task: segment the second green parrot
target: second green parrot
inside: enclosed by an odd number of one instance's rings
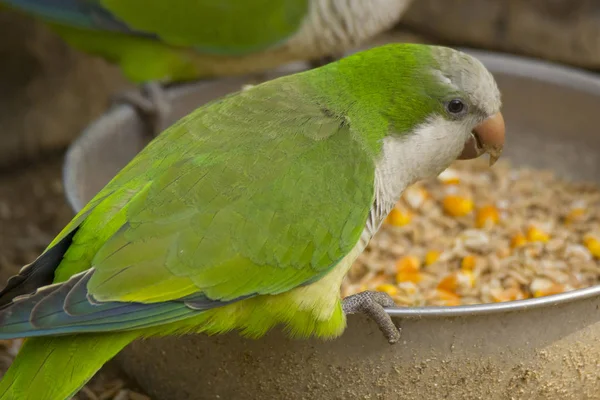
[[[314,60],[329,56],[342,54],[392,26],[401,16],[412,0],[195,0],[0,0],[1,4],[37,17],[49,24],[63,39],[76,48],[105,58],[119,65],[127,77],[135,83],[159,82],[176,82],[216,76],[260,72],[291,61]]]
[[[436,176],[458,158],[474,158],[488,151],[492,162],[500,155],[505,138],[500,95],[493,77],[477,59],[449,48],[396,43],[364,51],[319,68],[269,81],[204,105],[159,135],[84,207],[35,261],[11,278],[0,295],[0,339],[28,337],[0,386],[0,400],[64,400],[75,394],[100,367],[133,340],[141,337],[193,333],[218,334],[235,330],[256,339],[278,324],[293,337],[335,338],[344,332],[347,314],[364,311],[375,320],[390,343],[397,342],[400,333],[384,309],[395,304],[385,293],[365,292],[340,299],[340,282],[408,185],[420,179]]]
[[[220,76],[259,73],[293,61],[310,61],[318,65],[358,46],[396,23],[413,0],[116,0],[0,0],[0,4],[31,15],[45,22],[69,44],[75,48],[103,58],[118,65],[129,80],[137,84],[143,84],[140,91],[120,93],[115,100],[128,103],[140,111],[152,134],[160,133],[170,122],[170,99],[162,90],[161,84],[181,82]]]

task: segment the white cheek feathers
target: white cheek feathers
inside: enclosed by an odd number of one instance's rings
[[[461,153],[470,135],[469,121],[453,121],[437,116],[418,126],[413,132],[402,135],[389,135],[383,141],[382,155],[376,166],[375,182],[376,196],[375,202],[377,210],[374,215],[373,227],[378,227],[381,222],[398,201],[403,191],[410,185],[416,181],[436,176],[449,166]]]

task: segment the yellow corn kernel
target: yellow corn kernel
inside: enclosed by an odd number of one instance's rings
[[[446,306],[457,306],[461,304],[461,300],[459,296],[453,292],[442,289],[437,289],[437,297],[441,300],[443,301]]]
[[[461,269],[464,271],[471,271],[475,268],[477,261],[477,257],[473,255],[467,255],[462,259],[461,264]]]
[[[410,282],[417,283],[421,281],[422,277],[419,271],[420,267],[420,262],[418,258],[414,256],[405,256],[400,259],[396,264],[396,280],[398,283],[403,282]]]
[[[376,291],[384,292],[391,296],[395,296],[398,295],[399,291],[398,287],[394,285],[390,284],[383,284],[376,287]]]
[[[418,283],[422,280],[422,275],[418,272],[414,273],[406,272],[398,272],[396,275],[396,282],[399,283],[407,282]]]
[[[419,272],[420,268],[420,261],[418,257],[412,255],[408,255],[401,258],[397,261],[396,266],[396,272],[409,272],[413,273],[415,272]]]
[[[500,215],[499,211],[495,206],[491,205],[487,205],[482,207],[478,209],[476,215],[475,224],[477,228],[483,228],[489,225],[494,225],[498,223],[500,219]]]
[[[461,182],[460,181],[459,175],[455,170],[448,168],[438,175],[438,179],[444,184],[449,185],[457,185]]]
[[[468,198],[456,195],[449,195],[444,198],[443,203],[443,208],[446,213],[451,216],[458,217],[467,215],[472,212],[474,205],[472,200]]]
[[[441,252],[436,250],[431,250],[426,253],[424,260],[424,264],[427,266],[434,264],[440,258],[441,254]]]
[[[523,234],[519,232],[511,238],[511,242],[510,244],[511,248],[516,248],[521,247],[527,244],[527,238]]]
[[[475,275],[470,271],[462,271],[464,272],[453,273],[445,277],[438,283],[437,288],[439,290],[445,290],[449,292],[456,293],[459,288],[470,288],[474,287],[475,283]]]
[[[530,226],[527,232],[526,236],[528,241],[533,242],[542,242],[544,243],[549,241],[549,235],[541,230],[534,226]]]
[[[458,280],[456,275],[454,274],[450,274],[445,277],[441,280],[437,286],[437,289],[447,291],[453,293],[455,292],[458,286]]]
[[[569,225],[580,220],[584,217],[586,213],[585,209],[581,208],[578,207],[571,210],[565,217],[565,224]]]
[[[586,235],[583,240],[584,245],[595,258],[600,258],[600,240],[599,240],[595,237],[591,235]]]
[[[411,221],[411,213],[405,210],[397,208],[393,208],[386,219],[386,223],[391,225],[400,227],[409,224]]]

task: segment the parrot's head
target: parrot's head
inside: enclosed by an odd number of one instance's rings
[[[489,153],[490,165],[494,164],[500,156],[504,145],[505,131],[504,119],[500,111],[501,102],[499,90],[492,75],[479,60],[462,52],[444,47],[431,47],[433,56],[438,65],[431,71],[438,81],[433,83],[438,85],[439,95],[434,95],[443,106],[443,110],[435,112],[431,119],[434,125],[438,124],[437,130],[452,135],[457,135],[466,140],[458,159],[470,159],[475,158],[485,153]]]
[[[387,119],[388,133],[383,141],[382,158],[378,166],[390,180],[396,180],[398,189],[415,181],[436,176],[457,159],[472,159],[488,152],[491,165],[497,160],[503,150],[505,130],[501,107],[500,93],[494,78],[479,60],[465,53],[445,47],[410,44],[392,44],[367,50],[349,57],[345,67],[343,60],[338,68],[351,82],[351,90],[362,98],[361,106],[375,109]],[[360,79],[354,79],[358,72]]]
[[[405,148],[407,144],[417,160],[410,165],[419,165],[421,170],[415,172],[417,179],[429,177],[438,173],[456,159],[473,159],[485,153],[489,154],[491,166],[499,157],[504,146],[505,129],[503,117],[500,111],[501,104],[500,93],[494,78],[479,60],[465,53],[446,47],[400,44],[401,58],[409,68],[399,67],[402,84],[394,88],[398,97],[392,101],[389,110],[391,125],[398,128],[389,135],[399,137]]]
[[[367,137],[381,123],[387,127],[387,135],[374,147],[378,155],[377,166],[378,181],[383,191],[390,194],[390,199],[394,199],[409,185],[418,180],[434,177],[445,169],[456,159],[472,159],[488,152],[491,165],[497,160],[503,150],[505,129],[503,117],[500,112],[501,103],[499,90],[492,75],[479,60],[465,53],[445,47],[414,44],[389,44],[354,54],[329,67],[343,79],[332,81],[335,86],[344,86],[349,95],[344,100],[345,107],[367,116],[362,130]]]

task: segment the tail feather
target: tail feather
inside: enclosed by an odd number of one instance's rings
[[[70,398],[108,361],[128,344],[139,336],[139,332],[122,332],[91,334],[81,334],[65,336],[30,338],[26,340],[17,357],[0,382],[0,400],[65,400]]]
[[[52,284],[56,269],[70,245],[74,236],[77,231],[77,227],[73,231],[68,234],[52,247],[39,256],[34,262],[22,268],[20,272],[16,275],[11,277],[4,288],[0,292],[0,307],[8,306],[15,297],[34,293],[38,288]]]
[[[93,303],[89,301],[86,284],[94,270],[75,275],[65,282],[42,287],[33,294],[13,298],[12,302],[0,308],[0,339],[5,339],[76,333],[106,332],[124,330],[129,330],[166,323],[188,318],[199,312],[186,306],[183,300],[149,304],[117,302]],[[216,306],[224,303],[213,301],[211,305]]]
[[[154,303],[114,302],[99,302],[91,299],[86,284],[94,273],[94,269],[74,275],[65,282],[40,287],[33,293],[12,298],[9,303],[0,308],[0,339],[5,339],[81,333],[104,332],[139,329],[183,320],[197,315],[203,311],[222,306],[253,296],[251,295],[228,301],[211,300],[202,293],[195,294],[177,300]],[[20,286],[15,286],[14,291],[20,290]]]

